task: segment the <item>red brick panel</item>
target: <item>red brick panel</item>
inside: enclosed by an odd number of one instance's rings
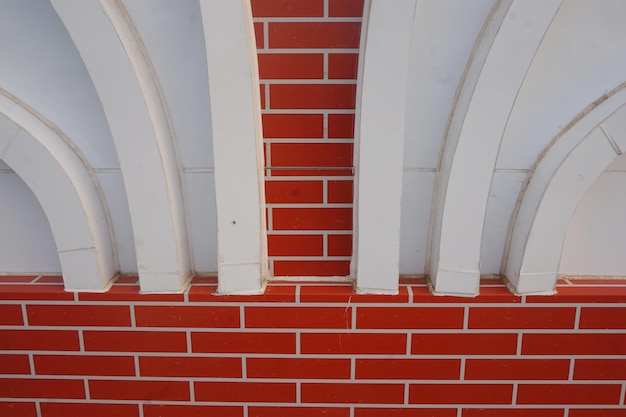
[[[0,397],[5,398],[18,398],[71,399],[85,399],[85,395],[84,384],[82,380],[50,379],[3,378],[0,381]]]
[[[302,402],[307,403],[354,403],[377,404],[400,404],[404,402],[404,384],[378,384],[348,383],[301,383],[301,392]]]
[[[406,351],[406,334],[347,333],[306,333],[301,335],[301,352],[305,354],[325,354],[329,353],[340,354],[404,354]]]
[[[513,385],[508,384],[503,384],[499,385],[495,384],[411,384],[409,387],[409,403],[414,404],[510,404],[512,400]]]
[[[355,49],[359,47],[361,22],[271,22],[269,25],[269,48],[350,48]]]
[[[357,328],[370,329],[383,329],[387,328],[400,329],[459,329],[463,328],[464,309],[462,307],[446,308],[414,307],[359,307],[357,310]]]
[[[323,54],[314,54],[310,53],[304,54],[264,54],[258,54],[259,72],[259,76],[261,80],[268,79],[321,79],[324,75],[324,58]]]
[[[551,354],[566,355],[621,355],[626,354],[626,334],[524,334],[522,341],[522,354],[536,355],[547,355]]]
[[[144,413],[144,417],[206,417],[210,416],[223,417],[243,417],[243,406],[199,406],[177,405],[156,405],[144,404],[143,409]]]
[[[352,167],[353,145],[350,143],[271,143],[272,167],[308,167],[313,168],[320,167]]]
[[[29,323],[30,325],[43,326],[114,326],[123,327],[131,325],[130,314],[130,308],[127,306],[101,306],[79,305],[30,305],[26,306]]]
[[[412,334],[411,354],[459,355],[510,355],[516,353],[517,339],[517,334],[475,334],[460,333],[456,334]]]
[[[323,235],[268,235],[268,252],[270,256],[290,256],[294,255],[307,256],[319,256],[323,255]]]
[[[135,376],[135,372],[134,359],[130,356],[103,356],[81,355],[34,355],[33,359],[36,373],[39,375],[82,375],[105,376]]]
[[[74,294],[70,292],[65,292],[63,285],[34,285],[24,284],[22,285],[2,285],[2,291],[0,291],[0,300],[52,300],[50,301],[65,300],[70,301],[74,299]]]
[[[432,379],[439,380],[457,380],[460,376],[460,359],[356,359],[356,379],[387,379],[420,380]]]
[[[239,308],[234,306],[215,307],[201,306],[135,306],[136,325],[139,327],[176,327],[185,328],[189,327],[214,328],[236,328],[240,326],[239,313]]]
[[[352,226],[352,208],[273,208],[273,226],[274,230],[350,230]]]
[[[86,351],[130,352],[187,352],[186,336],[184,332],[139,331],[84,331],[84,342]]]
[[[20,305],[0,305],[0,325],[23,325],[22,308]]]
[[[323,114],[265,114],[262,116],[263,124],[263,134],[265,138],[323,138]]]
[[[40,407],[42,412],[41,417],[61,417],[78,416],[101,417],[139,417],[139,406],[135,404],[106,404],[84,403],[80,404],[70,403],[42,403]]]
[[[195,382],[194,386],[196,401],[242,402],[280,402],[293,403],[296,399],[296,383],[270,383],[266,382],[262,383],[250,382]]]
[[[0,415],[10,417],[8,416],[25,417],[37,417],[37,412],[35,403],[21,402],[0,402]],[[47,417],[55,417],[53,416],[44,416]]]
[[[525,409],[516,407],[514,408],[486,408],[464,409],[462,413],[462,417],[500,417],[504,416],[511,417],[564,417],[564,409]]]
[[[358,64],[359,54],[334,54],[330,53],[328,57],[328,79],[351,79],[356,80],[357,78]]]
[[[139,358],[139,367],[141,376],[165,377],[174,377],[241,378],[242,374],[242,363],[240,358],[232,357],[223,358],[211,357],[186,357],[176,356],[172,357],[162,356],[144,356]]]
[[[274,84],[270,86],[270,107],[273,109],[355,109],[356,101],[356,85],[352,84]]]
[[[264,38],[264,34],[263,23],[257,22],[254,23],[254,28],[256,43],[256,47],[259,49],[263,48],[265,39]]]
[[[249,378],[277,378],[302,379],[350,379],[351,364],[350,359],[297,358],[247,358],[247,374]]]
[[[89,382],[90,393],[92,399],[133,400],[156,401],[188,401],[190,398],[189,383],[185,381],[149,381],[143,380],[139,381],[117,380],[93,380]]]
[[[618,404],[620,400],[621,385],[615,384],[573,384],[522,384],[518,385],[517,402],[519,404]]]
[[[329,0],[329,15],[332,17],[361,17],[363,14],[364,0]]]
[[[470,380],[562,380],[568,379],[569,373],[570,361],[566,359],[467,359],[465,367],[465,379]]]
[[[255,17],[320,17],[324,15],[324,0],[251,0],[252,12]]]
[[[328,254],[331,256],[352,256],[352,235],[328,235]]]
[[[79,343],[78,332],[65,330],[0,330],[0,350],[45,350],[68,351],[79,351]]]
[[[579,326],[580,329],[626,329],[626,307],[582,307]]]
[[[266,201],[269,204],[305,203],[323,203],[323,181],[265,181]]]
[[[386,407],[382,408],[355,408],[355,417],[457,417],[457,409],[455,408],[407,408],[401,408]]]
[[[576,359],[574,369],[574,379],[580,380],[584,379],[591,380],[626,380],[626,360],[622,359]]]
[[[350,273],[350,261],[345,261],[319,260],[321,261],[276,260],[274,263],[274,273],[278,276],[348,276]]]
[[[262,353],[285,354],[291,354],[295,353],[296,347],[296,335],[292,333],[246,332],[229,333],[204,332],[200,333],[192,333],[192,348],[193,352],[207,353]]]
[[[30,374],[30,367],[28,355],[3,354],[0,357],[0,372],[3,374]]]
[[[355,118],[354,114],[328,114],[328,138],[335,139],[350,139],[354,137],[354,128]]]
[[[485,308],[471,307],[469,315],[469,328],[484,329],[547,329],[551,328],[558,329],[573,329],[576,311],[574,307],[569,308],[539,307],[491,307]]]
[[[603,408],[593,409],[587,408],[583,409],[575,408],[570,409],[569,412],[568,417],[590,417],[588,416],[597,417],[626,417],[626,408],[622,407],[621,408],[611,409]]]
[[[328,203],[336,203],[351,204],[353,200],[353,181],[328,181]]]
[[[352,312],[351,308],[335,307],[245,307],[245,327],[250,328],[283,328],[306,329],[310,328],[327,329],[350,329],[352,320],[351,321]]]
[[[334,407],[309,407],[267,406],[250,406],[248,410],[248,417],[320,417],[350,417],[350,408]]]

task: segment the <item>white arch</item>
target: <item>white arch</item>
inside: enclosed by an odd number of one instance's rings
[[[218,292],[223,293],[262,293],[267,270],[265,199],[263,188],[263,162],[259,84],[257,62],[250,0],[200,0],[206,48],[213,134],[217,211],[218,255]]]
[[[180,173],[176,155],[175,136],[155,71],[133,23],[120,0],[83,1],[63,0],[50,0],[73,40],[85,64],[97,91],[110,126],[121,167],[127,193],[135,241],[141,289],[145,292],[172,292],[181,291],[190,274],[190,253]]]
[[[580,201],[591,186],[613,160],[626,150],[626,88],[620,86],[584,111],[551,142],[533,167],[512,218],[508,249],[505,253],[504,274],[515,292],[519,294],[538,293],[554,293],[557,279],[563,243],[569,222]]]
[[[40,115],[6,91],[0,89],[0,112],[17,124],[14,134],[9,137],[0,137],[0,158],[9,164],[31,189],[39,201],[50,224],[59,255],[66,291],[104,291],[119,268],[110,219],[97,179],[82,156],[63,133]]]
[[[562,0],[531,1],[525,0],[501,0],[495,5],[466,73],[465,79],[459,92],[442,151],[432,222],[430,265],[430,276],[435,293],[473,296],[478,293],[480,274],[480,249],[490,186],[500,143],[508,118],[527,71],[552,20],[560,7]]]
[[[391,1],[385,0],[371,0],[366,3],[362,31],[359,76],[358,116],[356,121],[355,166],[355,180],[353,254],[351,273],[356,279],[356,290],[362,293],[397,293],[399,276],[400,238],[405,115],[411,33],[413,28],[416,0]]]

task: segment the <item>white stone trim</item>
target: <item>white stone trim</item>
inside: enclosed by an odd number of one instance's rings
[[[200,0],[206,48],[213,134],[217,211],[218,269],[218,291],[225,294],[236,293],[259,293],[263,291],[267,270],[265,199],[263,188],[263,153],[258,68],[251,8],[249,0]]]
[[[358,81],[357,114],[355,124],[355,178],[353,256],[350,273],[356,278],[356,290],[360,293],[383,293],[394,294],[398,292],[402,189],[406,95],[409,64],[411,33],[413,28],[416,0],[370,0],[365,6],[361,40],[361,50]]]

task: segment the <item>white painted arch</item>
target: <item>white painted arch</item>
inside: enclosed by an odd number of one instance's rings
[[[17,173],[33,192],[41,204],[51,228],[59,256],[66,291],[105,291],[118,270],[119,266],[108,209],[97,179],[84,158],[61,131],[27,105],[4,90],[0,90],[0,112],[15,123],[15,129],[10,136],[0,137],[0,157]]]
[[[491,180],[504,130],[521,85],[545,34],[561,4],[562,0],[537,1],[519,0],[501,0],[496,3],[479,39],[458,94],[441,155],[431,222],[430,262],[429,266],[431,283],[436,294],[449,294],[465,296],[474,296],[478,294],[480,274],[480,251]]]
[[[532,168],[511,220],[508,248],[505,254],[503,273],[516,294],[550,294],[555,292],[563,244],[570,219],[585,194],[610,163],[626,150],[626,88],[621,85],[589,106],[551,141]]]

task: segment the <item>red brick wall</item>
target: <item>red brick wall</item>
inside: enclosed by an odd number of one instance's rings
[[[357,68],[363,0],[251,0],[255,20],[261,88],[266,167],[266,193],[268,220],[268,245],[271,272],[276,276],[348,276],[351,250],[352,210],[352,161]]]
[[[625,416],[626,365],[626,282],[560,283],[558,296],[514,297],[501,283],[484,283],[480,296],[474,299],[432,296],[423,281],[404,281],[398,296],[355,295],[346,284],[305,284],[287,283],[271,286],[264,296],[215,296],[215,279],[198,277],[184,294],[140,295],[134,278],[123,278],[107,294],[65,293],[58,277],[37,277],[1,278],[0,293],[0,417],[122,416],[127,417],[231,416],[236,417],[338,416],[343,417],[432,416],[457,417],[525,416],[550,417]]]

